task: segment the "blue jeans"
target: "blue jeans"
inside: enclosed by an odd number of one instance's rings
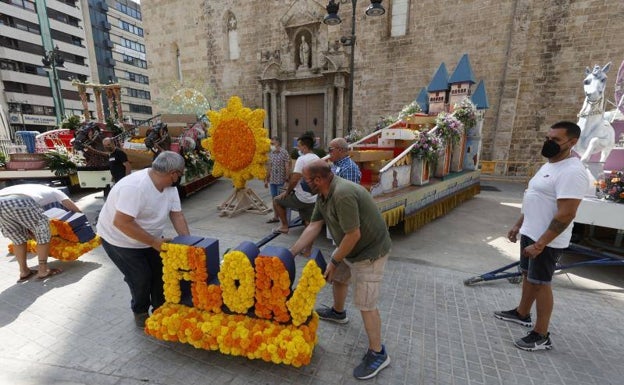
[[[278,195],[280,194],[280,190],[283,188],[284,184],[285,183],[279,184],[275,184],[271,183],[269,184],[270,188],[271,197],[274,198]]]
[[[102,239],[102,245],[108,256],[123,274],[125,282],[128,284],[131,294],[131,308],[134,313],[147,313],[151,305],[153,311],[165,303],[162,274],[163,276],[163,269],[162,260],[158,251],[152,248],[144,248],[138,249],[117,247],[109,243]]]

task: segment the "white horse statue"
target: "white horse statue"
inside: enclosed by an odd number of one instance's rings
[[[578,125],[581,129],[581,135],[574,149],[581,157],[581,161],[588,162],[592,154],[601,152],[600,162],[605,162],[611,151],[615,145],[615,133],[614,129],[609,121],[605,119],[604,112],[604,94],[607,78],[605,74],[609,70],[611,63],[609,62],[602,68],[596,64],[591,71],[588,66],[585,71],[586,76],[583,83],[584,85],[585,99],[582,107],[578,115]]]

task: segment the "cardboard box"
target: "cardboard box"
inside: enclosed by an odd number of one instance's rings
[[[411,140],[415,140],[416,136],[413,130],[409,129],[401,128],[390,128],[388,129],[383,129],[381,135],[381,139],[392,139]]]
[[[178,123],[174,124],[168,125],[168,132],[171,137],[178,137],[187,129],[187,125],[185,124],[181,124]]]
[[[394,152],[391,150],[352,150],[349,154],[353,161],[358,162],[365,162],[379,160],[392,159],[394,156]]]
[[[361,163],[362,167],[362,169],[369,170],[373,171],[378,173],[390,160],[388,159],[386,160],[370,161]]]
[[[149,126],[140,126],[136,128],[136,133],[138,137],[144,137],[147,135],[147,131],[152,127]]]
[[[380,138],[378,140],[377,147],[390,147],[390,148],[395,146],[394,143],[394,139]]]
[[[171,123],[175,123],[194,124],[198,120],[196,114],[162,114],[160,117],[160,121],[169,125]]]

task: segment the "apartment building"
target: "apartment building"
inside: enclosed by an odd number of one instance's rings
[[[57,127],[60,118],[71,115],[82,115],[86,111],[92,116],[94,110],[93,95],[89,92],[85,100],[81,100],[76,88],[72,83],[73,78],[82,82],[91,81],[93,65],[90,61],[87,45],[87,36],[84,15],[86,5],[77,0],[0,0],[0,129],[0,135],[12,138],[15,131],[25,130],[42,132]]]
[[[140,4],[130,0],[89,0],[95,55],[97,59],[99,81],[104,84],[112,82],[119,83],[121,87],[121,103],[125,122],[134,123],[146,120],[152,116],[151,97],[147,72],[147,63],[144,34]],[[105,115],[108,116],[108,109],[105,102]]]

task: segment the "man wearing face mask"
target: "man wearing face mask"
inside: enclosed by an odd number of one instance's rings
[[[164,303],[162,272],[162,261],[159,254],[163,243],[170,239],[163,237],[165,225],[169,219],[178,235],[190,235],[188,225],[182,212],[177,187],[184,172],[185,162],[182,156],[174,152],[164,151],[158,155],[150,168],[141,170],[128,175],[114,185],[101,211],[97,225],[97,231],[102,240],[102,244],[108,256],[122,273],[131,293],[131,308],[134,314],[135,322],[138,327],[143,327],[151,306],[152,312]]]
[[[267,167],[267,175],[264,182],[265,188],[270,188],[271,196],[273,200],[279,194],[285,183],[289,180],[290,170],[290,156],[286,150],[281,147],[281,140],[277,137],[273,137],[271,140],[271,149],[269,155],[269,161]],[[269,223],[275,223],[279,222],[276,212],[275,203],[273,203],[273,217],[266,222]]]
[[[563,250],[568,247],[572,232],[572,223],[589,183],[586,171],[579,159],[571,155],[571,150],[580,136],[580,128],[574,123],[565,121],[554,124],[548,132],[541,152],[548,160],[530,181],[524,195],[521,216],[508,233],[508,239],[515,244],[519,232],[521,249],[520,266],[523,275],[522,292],[519,304],[514,310],[494,312],[496,318],[533,328],[526,336],[515,341],[515,346],[525,351],[548,350],[552,348],[548,327],[553,308],[553,296],[551,283],[556,264]],[[530,311],[534,301],[536,305],[536,321],[533,327]]]
[[[288,208],[299,211],[299,215],[306,224],[309,222],[316,200],[316,195],[310,192],[307,184],[303,184],[302,173],[304,166],[319,158],[312,150],[314,146],[314,137],[305,133],[297,140],[297,145],[300,155],[297,159],[286,188],[284,192],[274,198],[274,203],[275,213],[280,222],[280,226],[274,229],[273,232],[287,234],[289,230],[289,224],[287,220],[286,209]]]

